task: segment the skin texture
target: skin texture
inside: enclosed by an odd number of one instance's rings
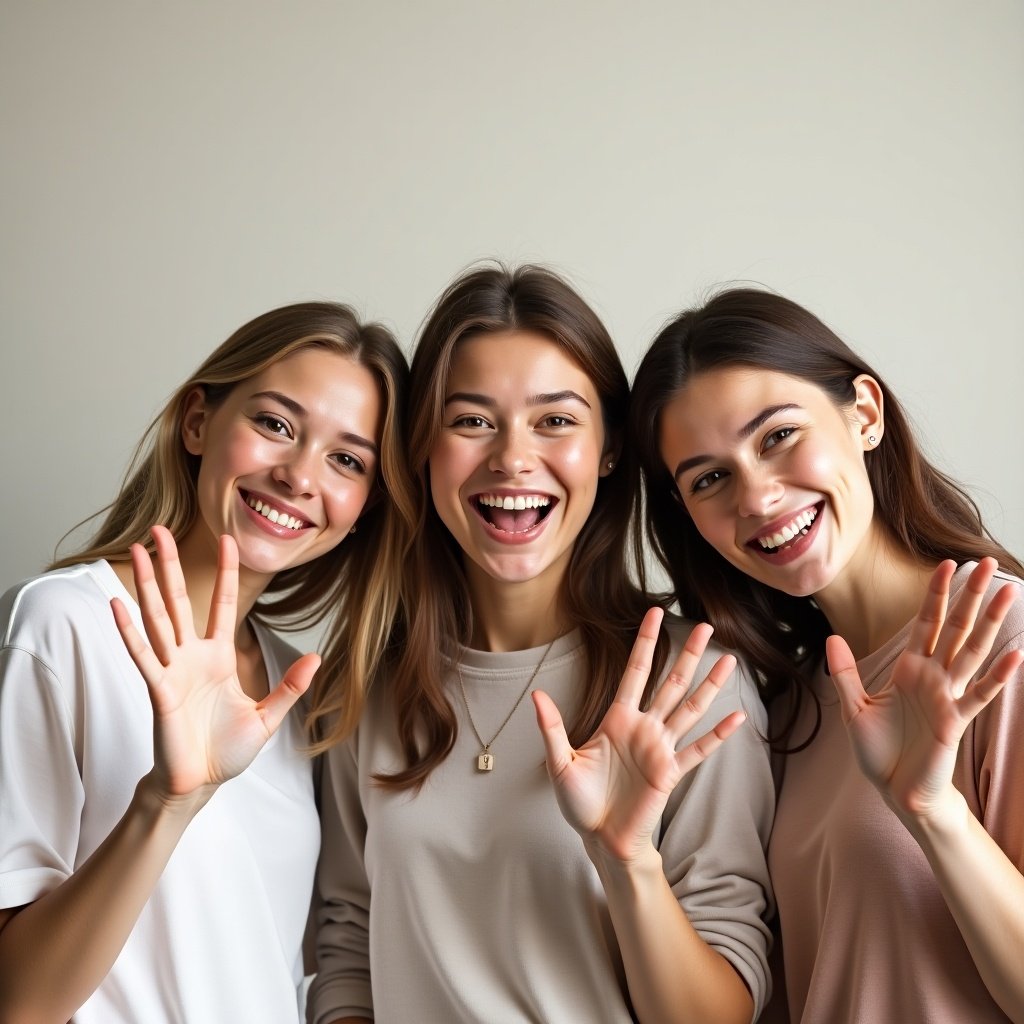
[[[1019,589],[1014,583],[1001,588],[987,604],[982,600],[996,567],[993,559],[982,559],[955,605],[948,607],[953,562],[925,563],[896,548],[876,519],[863,454],[884,441],[884,400],[876,381],[863,375],[855,379],[856,400],[840,409],[816,386],[785,374],[731,367],[701,373],[668,404],[661,425],[661,456],[676,480],[682,502],[703,537],[728,561],[757,580],[789,594],[813,596],[836,632],[825,647],[857,764],[923,850],[981,976],[996,1002],[1013,1021],[1024,1021],[1024,982],[1019,969],[1019,952],[1024,946],[1024,877],[973,816],[951,781],[957,750],[967,726],[1019,672],[1024,653],[1012,650],[999,657],[981,679],[975,678]],[[912,632],[887,684],[874,695],[865,693],[855,663],[898,633],[910,621]],[[752,542],[811,506],[821,509],[813,531],[773,558]]]

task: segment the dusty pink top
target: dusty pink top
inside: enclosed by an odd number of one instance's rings
[[[781,919],[786,992],[792,1021],[807,1024],[958,1024],[1008,1021],[985,988],[920,848],[859,770],[852,754],[833,685],[822,669],[814,683],[822,705],[821,730],[808,749],[788,757],[769,850],[769,863]],[[968,728],[961,745],[954,780],[976,817],[1020,870],[1024,871],[1024,670]],[[909,634],[909,624],[897,637],[857,664],[867,691],[874,692],[885,682]],[[1018,600],[1003,626],[990,659],[1024,645],[1024,600]],[[804,707],[795,737],[806,736],[813,721],[813,707]],[[958,569],[953,588],[963,586],[973,564]],[[784,1019],[767,1012],[765,1020]],[[1006,580],[996,578],[992,592]]]

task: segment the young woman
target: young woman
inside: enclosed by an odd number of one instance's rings
[[[715,623],[718,638],[742,651],[766,687],[775,739],[783,754],[781,790],[769,857],[779,910],[791,1020],[809,1022],[911,1021],[934,1024],[1024,1021],[1024,810],[1024,689],[1021,678],[1024,613],[1017,602],[1022,564],[987,535],[971,499],[923,458],[901,407],[880,377],[815,316],[784,298],[753,290],[733,290],[679,316],[656,339],[636,375],[632,435],[643,459],[651,540],[675,583],[683,612]]]
[[[399,416],[408,367],[392,336],[379,325],[361,325],[345,305],[306,303],[271,311],[240,328],[178,389],[151,428],[99,532],[86,548],[5,595],[0,606],[0,1008],[1,1019],[63,1022],[296,1021],[303,970],[302,944],[319,846],[318,818],[301,714],[287,712],[308,688],[318,657],[301,657],[267,629],[279,615],[310,622],[337,610],[328,643],[333,671],[319,682],[318,708],[344,729],[358,712],[364,677],[393,624],[402,531],[400,509],[412,510],[402,483]],[[156,566],[143,547],[152,523]],[[338,694],[348,696],[347,717],[337,715]]]
[[[409,419],[410,459],[423,492],[417,541],[407,568],[409,623],[404,641],[375,684],[357,734],[327,755],[320,893],[325,905],[318,936],[318,973],[310,993],[311,1020],[445,1021],[749,1021],[765,997],[767,876],[763,850],[772,816],[772,787],[765,746],[742,714],[762,715],[752,684],[718,648],[708,647],[709,628],[672,625],[673,669],[652,700],[670,645],[626,570],[627,527],[638,468],[622,441],[629,387],[610,338],[595,314],[564,281],[542,268],[487,268],[471,271],[450,285],[428,318],[414,356]]]

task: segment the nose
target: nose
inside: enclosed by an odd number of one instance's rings
[[[746,517],[755,517],[767,515],[782,497],[783,488],[776,475],[761,466],[736,473],[737,493],[736,497],[739,514]]]
[[[532,469],[535,463],[535,454],[527,431],[519,428],[512,428],[499,431],[492,444],[488,465],[491,470],[508,477],[515,477]]]
[[[311,496],[316,490],[316,468],[318,461],[316,453],[303,447],[295,447],[274,467],[272,473],[273,479],[284,486],[292,494],[298,496]]]

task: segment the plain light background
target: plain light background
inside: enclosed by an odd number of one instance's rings
[[[4,0],[0,12],[2,266],[0,270],[2,465],[7,527],[0,532],[0,584],[40,571],[65,530],[112,499],[137,439],[170,392],[215,345],[251,316],[282,303],[320,297],[342,300],[394,327],[408,349],[429,303],[458,271],[481,256],[547,262],[568,274],[608,323],[630,374],[661,322],[721,281],[756,281],[808,305],[873,362],[909,408],[936,462],[970,487],[997,537],[1024,554],[1024,482],[1018,453],[1024,359],[1019,309],[1024,281],[1024,6],[1017,0],[863,0],[855,4],[750,0],[632,2],[369,2],[148,2]]]

